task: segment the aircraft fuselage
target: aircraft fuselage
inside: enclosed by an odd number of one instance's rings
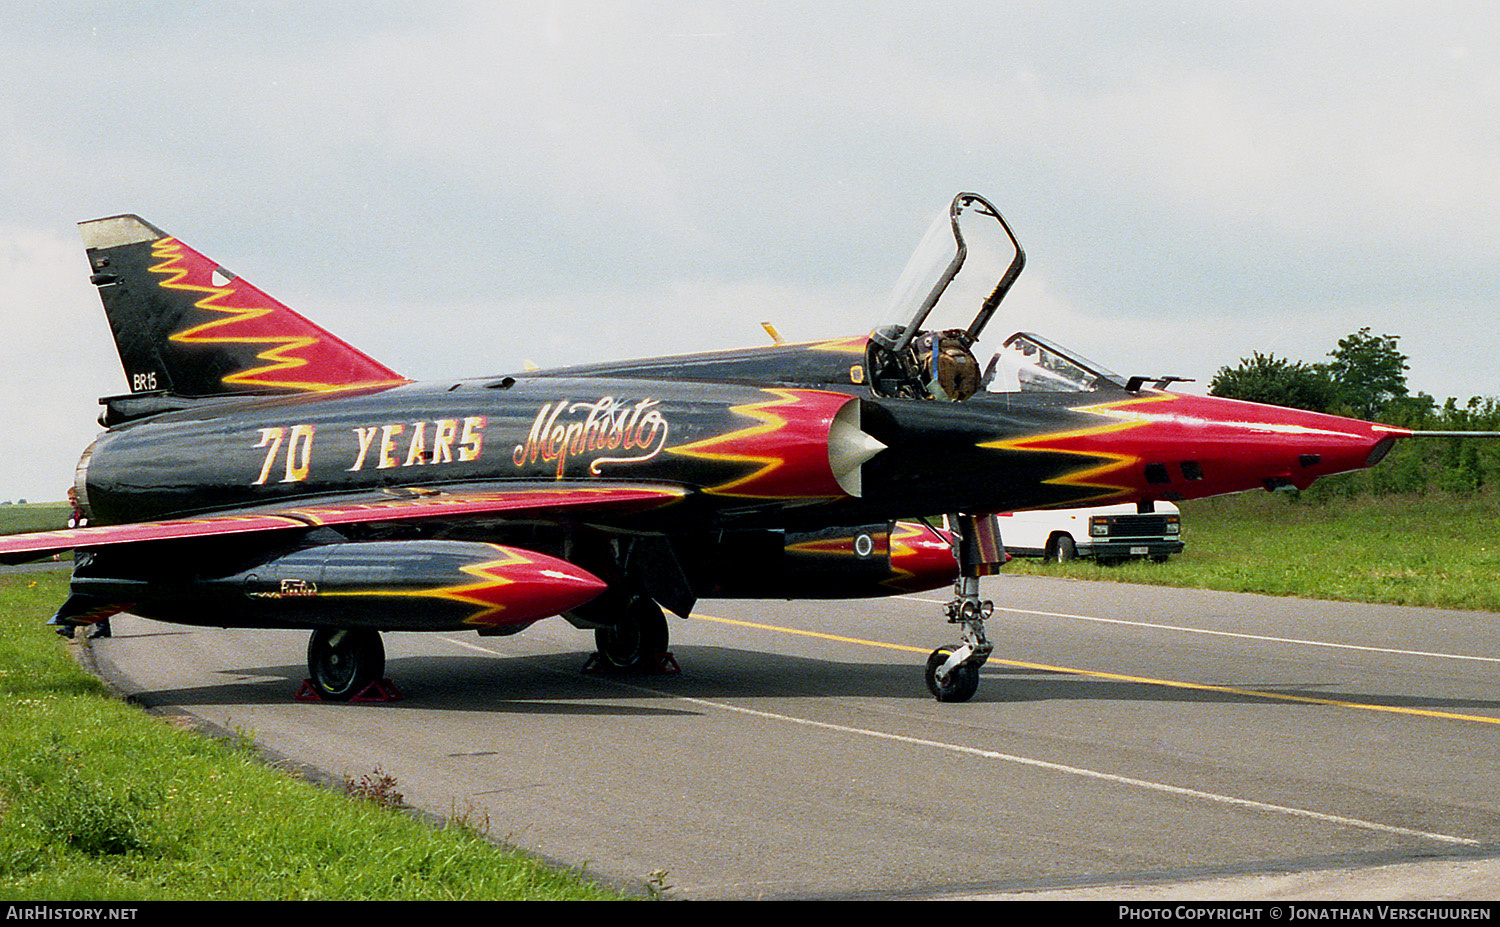
[[[455,484],[669,482],[691,491],[680,504],[658,511],[659,525],[825,527],[961,511],[991,512],[1108,502],[1185,499],[1280,484],[1304,487],[1320,475],[1366,466],[1391,436],[1364,422],[1312,413],[1152,390],[1087,393],[981,393],[960,404],[875,396],[855,385],[807,384],[778,386],[606,376],[524,376],[413,384],[346,394],[252,398],[171,412],[115,427],[98,439],[79,471],[79,494],[93,523],[109,524],[169,518],[358,492]],[[857,494],[841,484],[829,459],[832,421],[841,412],[882,447],[861,464]]]

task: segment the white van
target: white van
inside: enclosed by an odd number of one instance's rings
[[[1176,506],[1167,502],[1156,502],[1152,512],[1140,512],[1135,503],[1087,508],[1026,511],[998,515],[1002,541],[1007,552],[1016,557],[1034,557],[1059,562],[1090,556],[1101,563],[1145,556],[1162,563],[1171,555],[1182,551],[1180,513]]]

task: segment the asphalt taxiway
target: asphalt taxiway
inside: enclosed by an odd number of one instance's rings
[[[939,611],[943,593],[854,602],[704,601],[691,621],[671,620],[676,677],[581,675],[593,638],[553,618],[511,638],[480,638],[472,634],[387,634],[388,673],[406,696],[393,704],[311,704],[291,698],[305,674],[306,633],[203,629],[117,617],[112,638],[89,645],[105,677],[149,707],[248,732],[269,751],[343,779],[384,771],[418,809],[485,822],[494,836],[617,881],[661,880],[684,898],[1022,897],[1124,897],[1126,893],[1221,886],[1225,897],[1296,897],[1296,885],[1336,886],[1421,861],[1463,878],[1416,875],[1390,885],[1389,898],[1497,898],[1500,846],[1500,615],[1011,576],[987,579],[984,594],[997,602],[989,634],[997,646],[973,702],[940,705],[925,692],[921,668],[929,649],[953,638]]]

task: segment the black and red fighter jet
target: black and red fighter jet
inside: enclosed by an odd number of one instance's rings
[[[1034,334],[1013,334],[983,367],[975,354],[983,331],[1023,267],[1025,255],[1001,214],[981,196],[960,193],[924,240],[896,291],[897,321],[863,337],[431,382],[410,382],[137,216],[123,215],[81,223],[87,254],[131,391],[101,400],[105,430],[81,456],[72,490],[79,527],[0,539],[0,560],[10,562],[76,549],[71,595],[53,621],[68,626],[94,624],[119,611],[193,625],[308,629],[311,684],[325,699],[346,700],[382,678],[382,631],[467,630],[508,635],[554,614],[595,633],[599,656],[615,668],[643,667],[668,649],[667,610],[687,618],[699,597],[829,598],[879,596],[955,584],[946,617],[960,626],[960,642],[932,652],[926,683],[940,701],[968,700],[990,651],[978,581],[1005,560],[993,512],[1193,498],[1258,488],[1305,487],[1320,476],[1374,465],[1405,430],[1351,419],[1166,391],[1172,378],[1120,377]]]

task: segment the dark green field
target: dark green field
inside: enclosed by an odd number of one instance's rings
[[[1343,600],[1500,611],[1500,494],[1339,497],[1315,504],[1263,492],[1182,503],[1185,552],[1164,565],[1143,561],[1108,567],[1087,562],[1053,565],[1017,560],[1005,569],[1014,572]]]
[[[65,527],[72,507],[66,502],[53,502],[49,503],[28,503],[0,505],[0,535],[59,529]]]

